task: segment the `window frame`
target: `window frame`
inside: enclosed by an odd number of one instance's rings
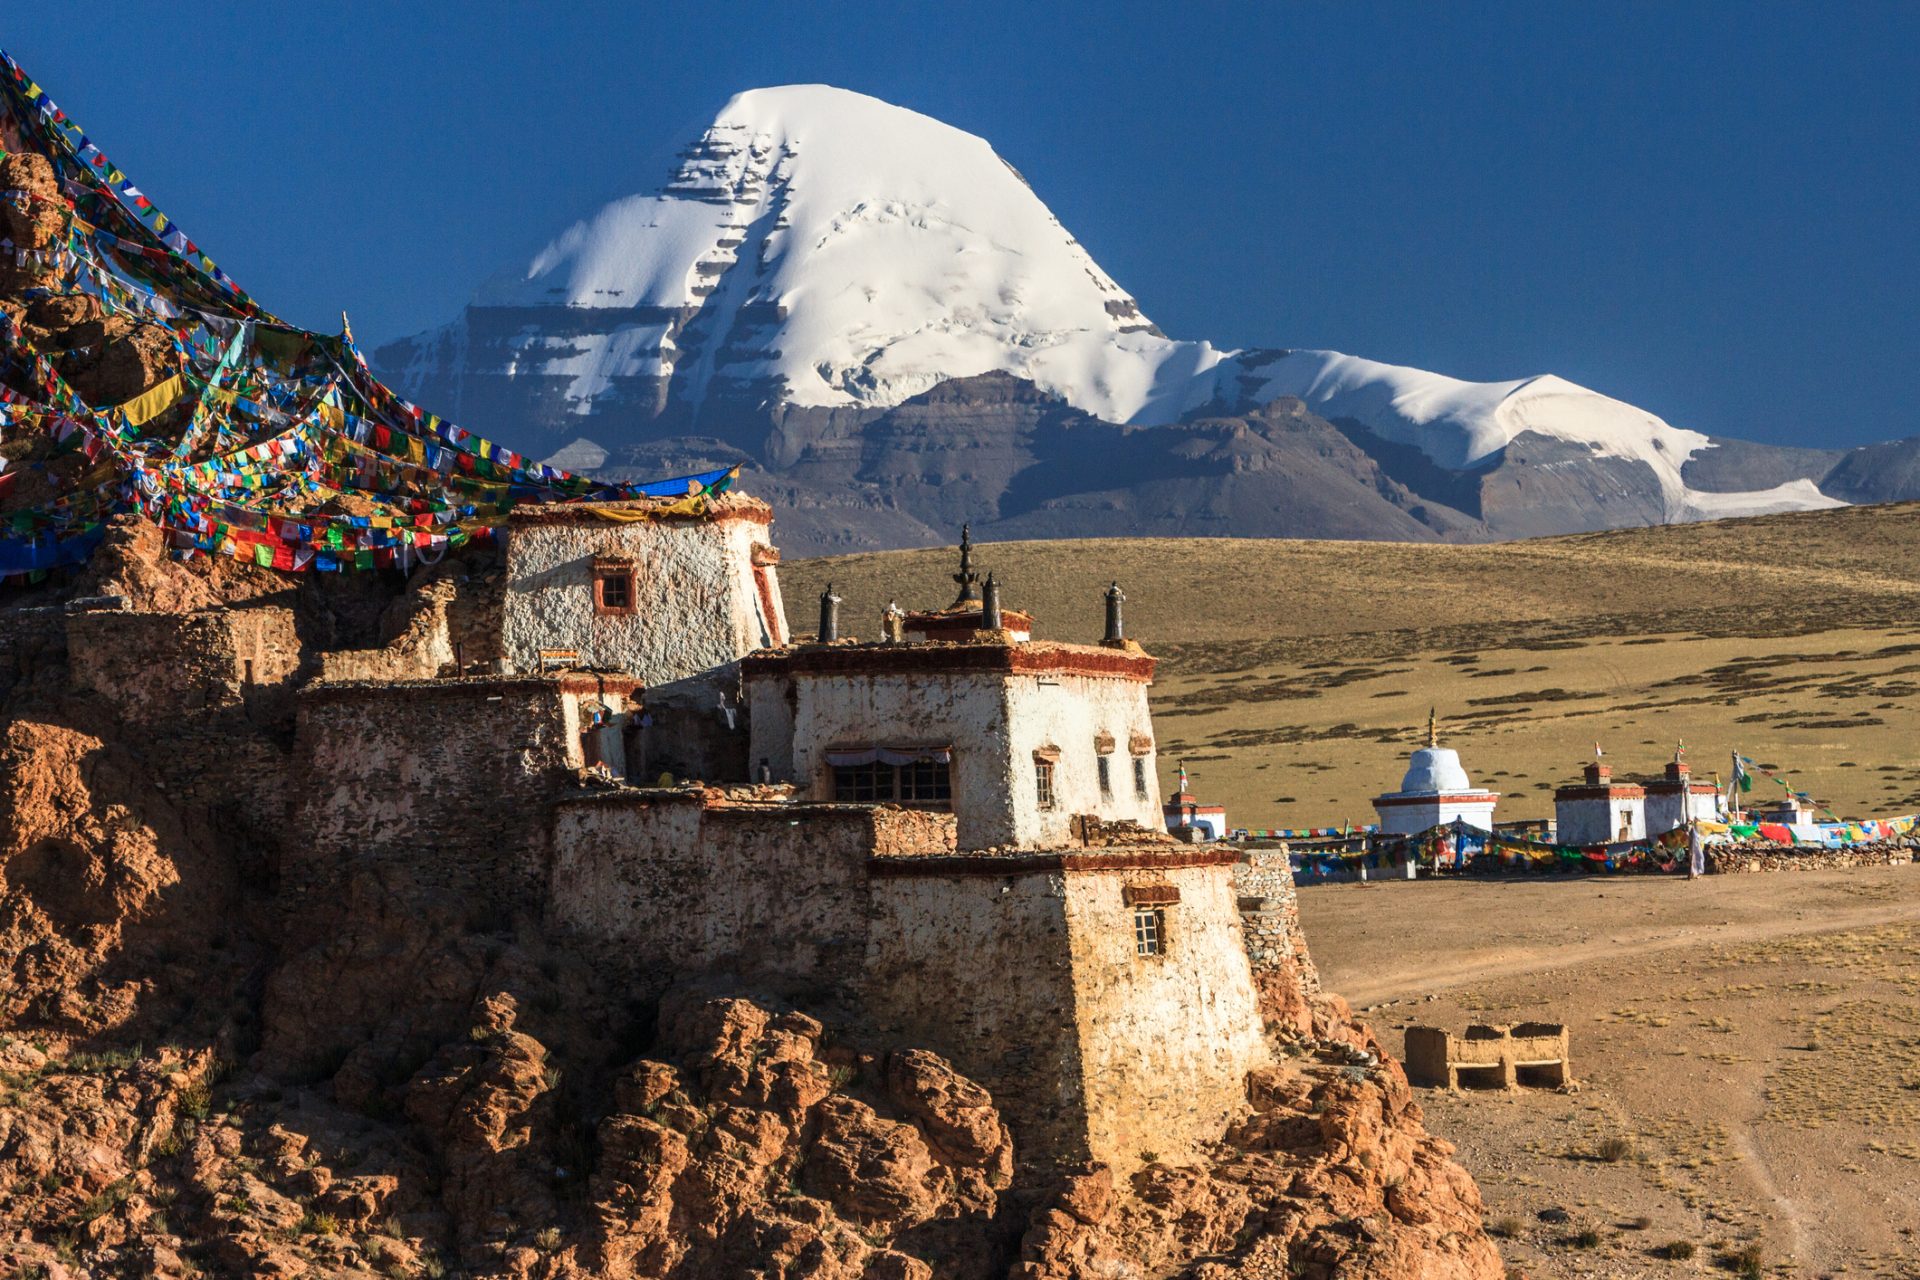
[[[1136,905],[1131,908],[1131,915],[1136,959],[1163,959],[1169,952],[1166,909],[1159,905]]]
[[[602,617],[630,617],[638,612],[637,587],[637,570],[633,561],[597,558],[593,561],[591,589],[594,615]],[[617,583],[625,597],[624,603],[609,603],[606,587],[611,583]]]
[[[1114,796],[1111,777],[1111,757],[1109,753],[1097,753],[1096,758],[1098,789],[1102,800],[1112,800]]]
[[[1044,812],[1054,811],[1057,805],[1056,771],[1056,760],[1036,756],[1034,761],[1036,786],[1035,794],[1037,808]]]
[[[1148,774],[1146,764],[1146,757],[1142,755],[1133,756],[1134,783],[1136,798],[1142,800],[1148,799],[1150,794],[1148,783]]]
[[[952,811],[952,761],[922,760],[896,765],[876,760],[865,765],[827,765],[833,802],[852,804],[892,804],[904,807],[935,811]]]

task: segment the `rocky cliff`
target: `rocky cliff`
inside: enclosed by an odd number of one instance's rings
[[[405,641],[417,594],[486,577],[485,559],[450,559],[403,590],[368,576],[299,581],[224,562],[170,562],[149,529],[121,523],[84,584],[17,595],[0,614],[0,1233],[0,1261],[10,1273],[56,1277],[337,1276],[988,1278],[1307,1276],[1498,1277],[1472,1181],[1424,1128],[1402,1073],[1340,1003],[1290,979],[1263,988],[1279,1064],[1249,1079],[1246,1108],[1201,1161],[1149,1165],[1124,1180],[1096,1166],[1059,1178],[1039,1153],[1018,1150],[989,1093],[930,1052],[849,1040],[830,1001],[809,1009],[709,976],[688,975],[659,1001],[636,1004],[526,917],[472,917],[368,867],[337,908],[341,956],[323,975],[286,950],[280,874],[291,791],[313,784],[293,755],[285,682],[305,678],[323,649]],[[67,637],[105,634],[73,600],[108,588],[180,628],[219,624],[237,633],[265,609],[293,620],[255,670],[259,683],[192,685],[191,704],[159,706],[139,667],[88,654],[79,673]],[[324,979],[329,1007],[381,1006],[380,1032],[344,1054],[302,1014]]]

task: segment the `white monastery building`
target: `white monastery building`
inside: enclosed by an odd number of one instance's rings
[[[1557,842],[1564,845],[1585,846],[1640,840],[1646,836],[1646,789],[1638,784],[1613,781],[1611,767],[1597,760],[1585,766],[1583,783],[1561,787],[1555,793]]]
[[[1380,818],[1380,832],[1386,835],[1413,835],[1457,821],[1484,831],[1490,831],[1499,794],[1473,786],[1455,750],[1438,746],[1436,717],[1430,713],[1426,745],[1413,752],[1399,790],[1376,797],[1372,802]]]
[[[1718,788],[1711,783],[1693,782],[1687,762],[1676,752],[1675,759],[1666,764],[1663,777],[1645,783],[1645,829],[1649,837],[1682,828],[1695,821],[1717,821],[1719,816]]]

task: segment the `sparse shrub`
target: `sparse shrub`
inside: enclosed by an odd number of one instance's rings
[[[534,1238],[535,1246],[543,1252],[549,1253],[556,1252],[560,1247],[562,1240],[562,1236],[558,1227],[550,1226],[539,1231]]]
[[[831,1066],[828,1071],[829,1082],[834,1089],[839,1090],[845,1089],[856,1078],[857,1072],[856,1068],[850,1064]]]
[[[337,1233],[339,1225],[336,1216],[330,1213],[309,1210],[304,1214],[297,1227],[298,1234],[305,1235],[331,1236]]]
[[[211,1097],[210,1090],[204,1082],[195,1082],[182,1089],[178,1099],[178,1107],[181,1112],[196,1120],[205,1120],[211,1111]]]
[[[1157,1164],[1159,1161],[1159,1155],[1156,1151],[1150,1150],[1143,1150],[1140,1154],[1143,1163],[1148,1165]]]
[[[1644,1214],[1631,1220],[1627,1225],[1630,1230],[1643,1231],[1652,1227],[1654,1223],[1652,1218]]]
[[[182,1149],[183,1144],[177,1128],[170,1128],[167,1133],[158,1139],[151,1149],[151,1155],[156,1158],[165,1159],[178,1155]]]
[[[443,1280],[446,1274],[446,1265],[436,1254],[427,1254],[420,1259],[420,1274],[428,1280]]]
[[[1618,1163],[1631,1159],[1634,1154],[1634,1144],[1631,1138],[1616,1135],[1604,1139],[1597,1148],[1597,1156],[1603,1161],[1610,1163]]]
[[[1673,1261],[1690,1261],[1696,1254],[1697,1248],[1691,1241],[1677,1240],[1659,1246],[1652,1251],[1656,1257]]]
[[[1517,1219],[1512,1217],[1503,1217],[1492,1222],[1487,1228],[1488,1234],[1501,1239],[1513,1239],[1519,1237],[1524,1225]]]
[[[1564,1238],[1563,1243],[1571,1248],[1586,1250],[1597,1248],[1602,1242],[1601,1234],[1594,1228],[1584,1228]]]
[[[1749,1243],[1722,1255],[1719,1261],[1721,1266],[1746,1280],[1759,1280],[1764,1274],[1764,1253],[1759,1243]]]

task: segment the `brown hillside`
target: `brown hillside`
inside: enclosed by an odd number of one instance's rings
[[[1654,772],[1681,739],[1699,772],[1723,771],[1734,745],[1850,816],[1905,812],[1920,806],[1920,780],[1907,727],[1920,700],[1920,504],[1908,503],[1472,546],[1233,539],[1122,539],[984,544],[975,560],[1002,580],[1007,603],[1035,612],[1038,635],[1082,639],[1098,633],[1104,585],[1117,578],[1128,593],[1128,632],[1165,659],[1155,697],[1166,772],[1184,755],[1202,792],[1225,799],[1234,824],[1300,826],[1371,820],[1368,798],[1397,784],[1404,754],[1432,705],[1476,781],[1505,792],[1502,817],[1545,816],[1552,794],[1601,740],[1618,769]],[[796,629],[809,630],[819,590],[830,578],[845,599],[843,628],[872,633],[889,597],[912,607],[945,602],[953,553],[938,549],[789,561],[784,578]]]

